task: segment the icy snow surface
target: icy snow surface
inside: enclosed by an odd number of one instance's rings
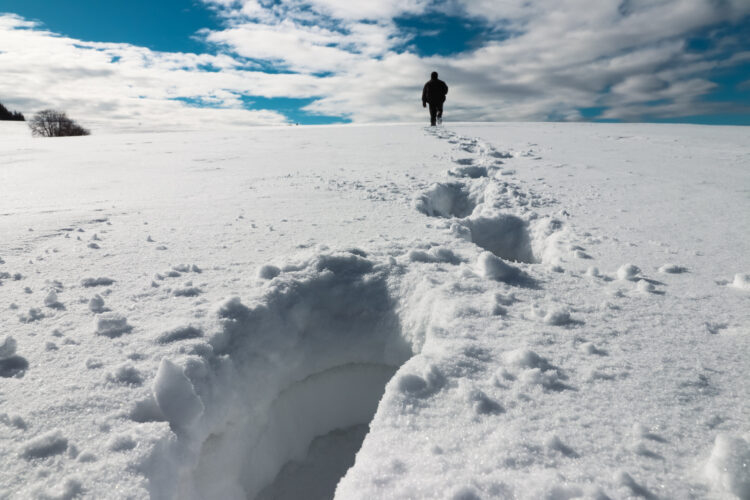
[[[20,123],[0,126],[0,498],[310,499],[439,498],[750,498],[750,419],[750,144],[747,129],[727,127],[585,124],[460,124],[430,130],[418,125],[302,127],[207,133],[173,133],[31,140]]]

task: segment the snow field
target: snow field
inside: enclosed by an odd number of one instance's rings
[[[21,358],[27,365],[3,373],[10,385],[0,422],[11,434],[0,484],[10,485],[10,497],[71,498],[121,491],[121,497],[212,498],[336,498],[670,498],[747,496],[747,386],[736,380],[737,367],[746,366],[747,318],[736,305],[747,301],[742,278],[706,279],[698,256],[677,251],[663,255],[623,251],[641,240],[612,241],[617,225],[604,226],[594,217],[576,218],[576,203],[538,179],[519,179],[521,173],[555,168],[532,147],[500,151],[489,141],[439,128],[408,137],[434,165],[409,169],[401,182],[385,182],[379,174],[341,174],[309,184],[331,190],[348,203],[306,196],[308,186],[259,195],[257,208],[284,218],[262,220],[248,211],[229,220],[219,203],[196,238],[152,224],[139,228],[141,216],[125,213],[91,223],[99,249],[59,232],[53,245],[34,239],[3,248],[4,266],[21,272],[17,281],[9,271],[0,290],[20,305],[7,311],[17,328],[0,336],[0,362]],[[400,130],[373,137],[374,127],[364,141],[391,143]],[[110,225],[122,224],[128,237],[145,232],[132,247]],[[69,396],[51,395],[52,378],[62,380]],[[283,202],[289,198],[314,215],[305,218]],[[66,253],[86,264],[64,269]],[[27,399],[21,396],[33,382],[40,396]],[[40,260],[31,260],[26,248],[42,248]],[[281,176],[273,181],[287,187],[296,180]],[[700,306],[722,315],[702,316]],[[238,247],[225,258],[221,246]],[[327,231],[342,223],[349,232]],[[125,262],[136,263],[136,280]]]

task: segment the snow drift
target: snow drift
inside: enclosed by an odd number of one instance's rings
[[[235,296],[219,306],[216,315],[218,326],[203,355],[187,358],[185,369],[193,383],[169,361],[163,360],[153,388],[157,404],[179,437],[182,463],[151,477],[153,497],[255,499],[261,492],[281,489],[285,483],[302,481],[288,471],[278,485],[273,482],[287,464],[304,462],[314,440],[328,439],[328,453],[336,453],[335,432],[347,432],[370,423],[388,380],[413,353],[409,340],[402,334],[387,283],[387,267],[376,265],[359,251],[318,255],[287,267],[269,283],[262,299],[248,307]],[[353,452],[342,471],[319,471],[319,479],[309,477],[299,490],[320,489],[332,496],[338,479],[354,461]],[[322,478],[329,478],[327,488],[319,484]],[[338,447],[350,444],[345,439]]]

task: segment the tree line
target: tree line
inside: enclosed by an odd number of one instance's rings
[[[83,127],[67,116],[65,112],[49,109],[36,113],[27,123],[31,131],[33,136],[48,137],[81,136],[90,135],[90,131]],[[22,113],[16,111],[11,112],[0,102],[0,120],[22,121],[26,121]]]
[[[0,120],[7,121],[25,121],[25,117],[21,112],[15,111],[12,112],[5,107],[1,102],[0,104]]]

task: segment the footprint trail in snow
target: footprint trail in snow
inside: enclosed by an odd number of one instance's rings
[[[749,476],[741,464],[749,449],[740,401],[718,360],[737,363],[733,338],[742,343],[742,317],[696,319],[682,295],[698,271],[693,263],[673,258],[651,267],[637,258],[605,258],[604,244],[616,246],[607,230],[588,228],[577,211],[543,181],[521,174],[554,168],[537,144],[517,148],[442,128],[399,134],[386,127],[360,137],[361,131],[342,129],[341,138],[313,130],[301,135],[272,130],[297,147],[263,142],[282,166],[295,163],[308,148],[324,159],[334,149],[349,160],[276,175],[246,166],[247,150],[215,158],[219,169],[195,168],[189,156],[172,165],[195,190],[175,195],[188,217],[171,211],[173,200],[155,210],[123,199],[103,214],[18,233],[18,244],[1,247],[0,292],[9,304],[0,338],[0,375],[4,383],[0,425],[9,435],[2,482],[20,497],[70,498],[105,495],[115,483],[125,496],[161,498],[299,498],[301,494],[343,498],[396,498],[685,497],[693,494],[746,495]],[[178,133],[161,144],[140,144],[159,162],[190,141]],[[717,291],[743,299],[744,274],[729,274]],[[391,158],[399,168],[345,169],[364,157]],[[419,153],[407,158],[398,143],[419,145]],[[219,136],[229,150],[245,142]],[[209,178],[218,191],[203,195]],[[229,201],[216,204],[215,192],[224,193]]]

